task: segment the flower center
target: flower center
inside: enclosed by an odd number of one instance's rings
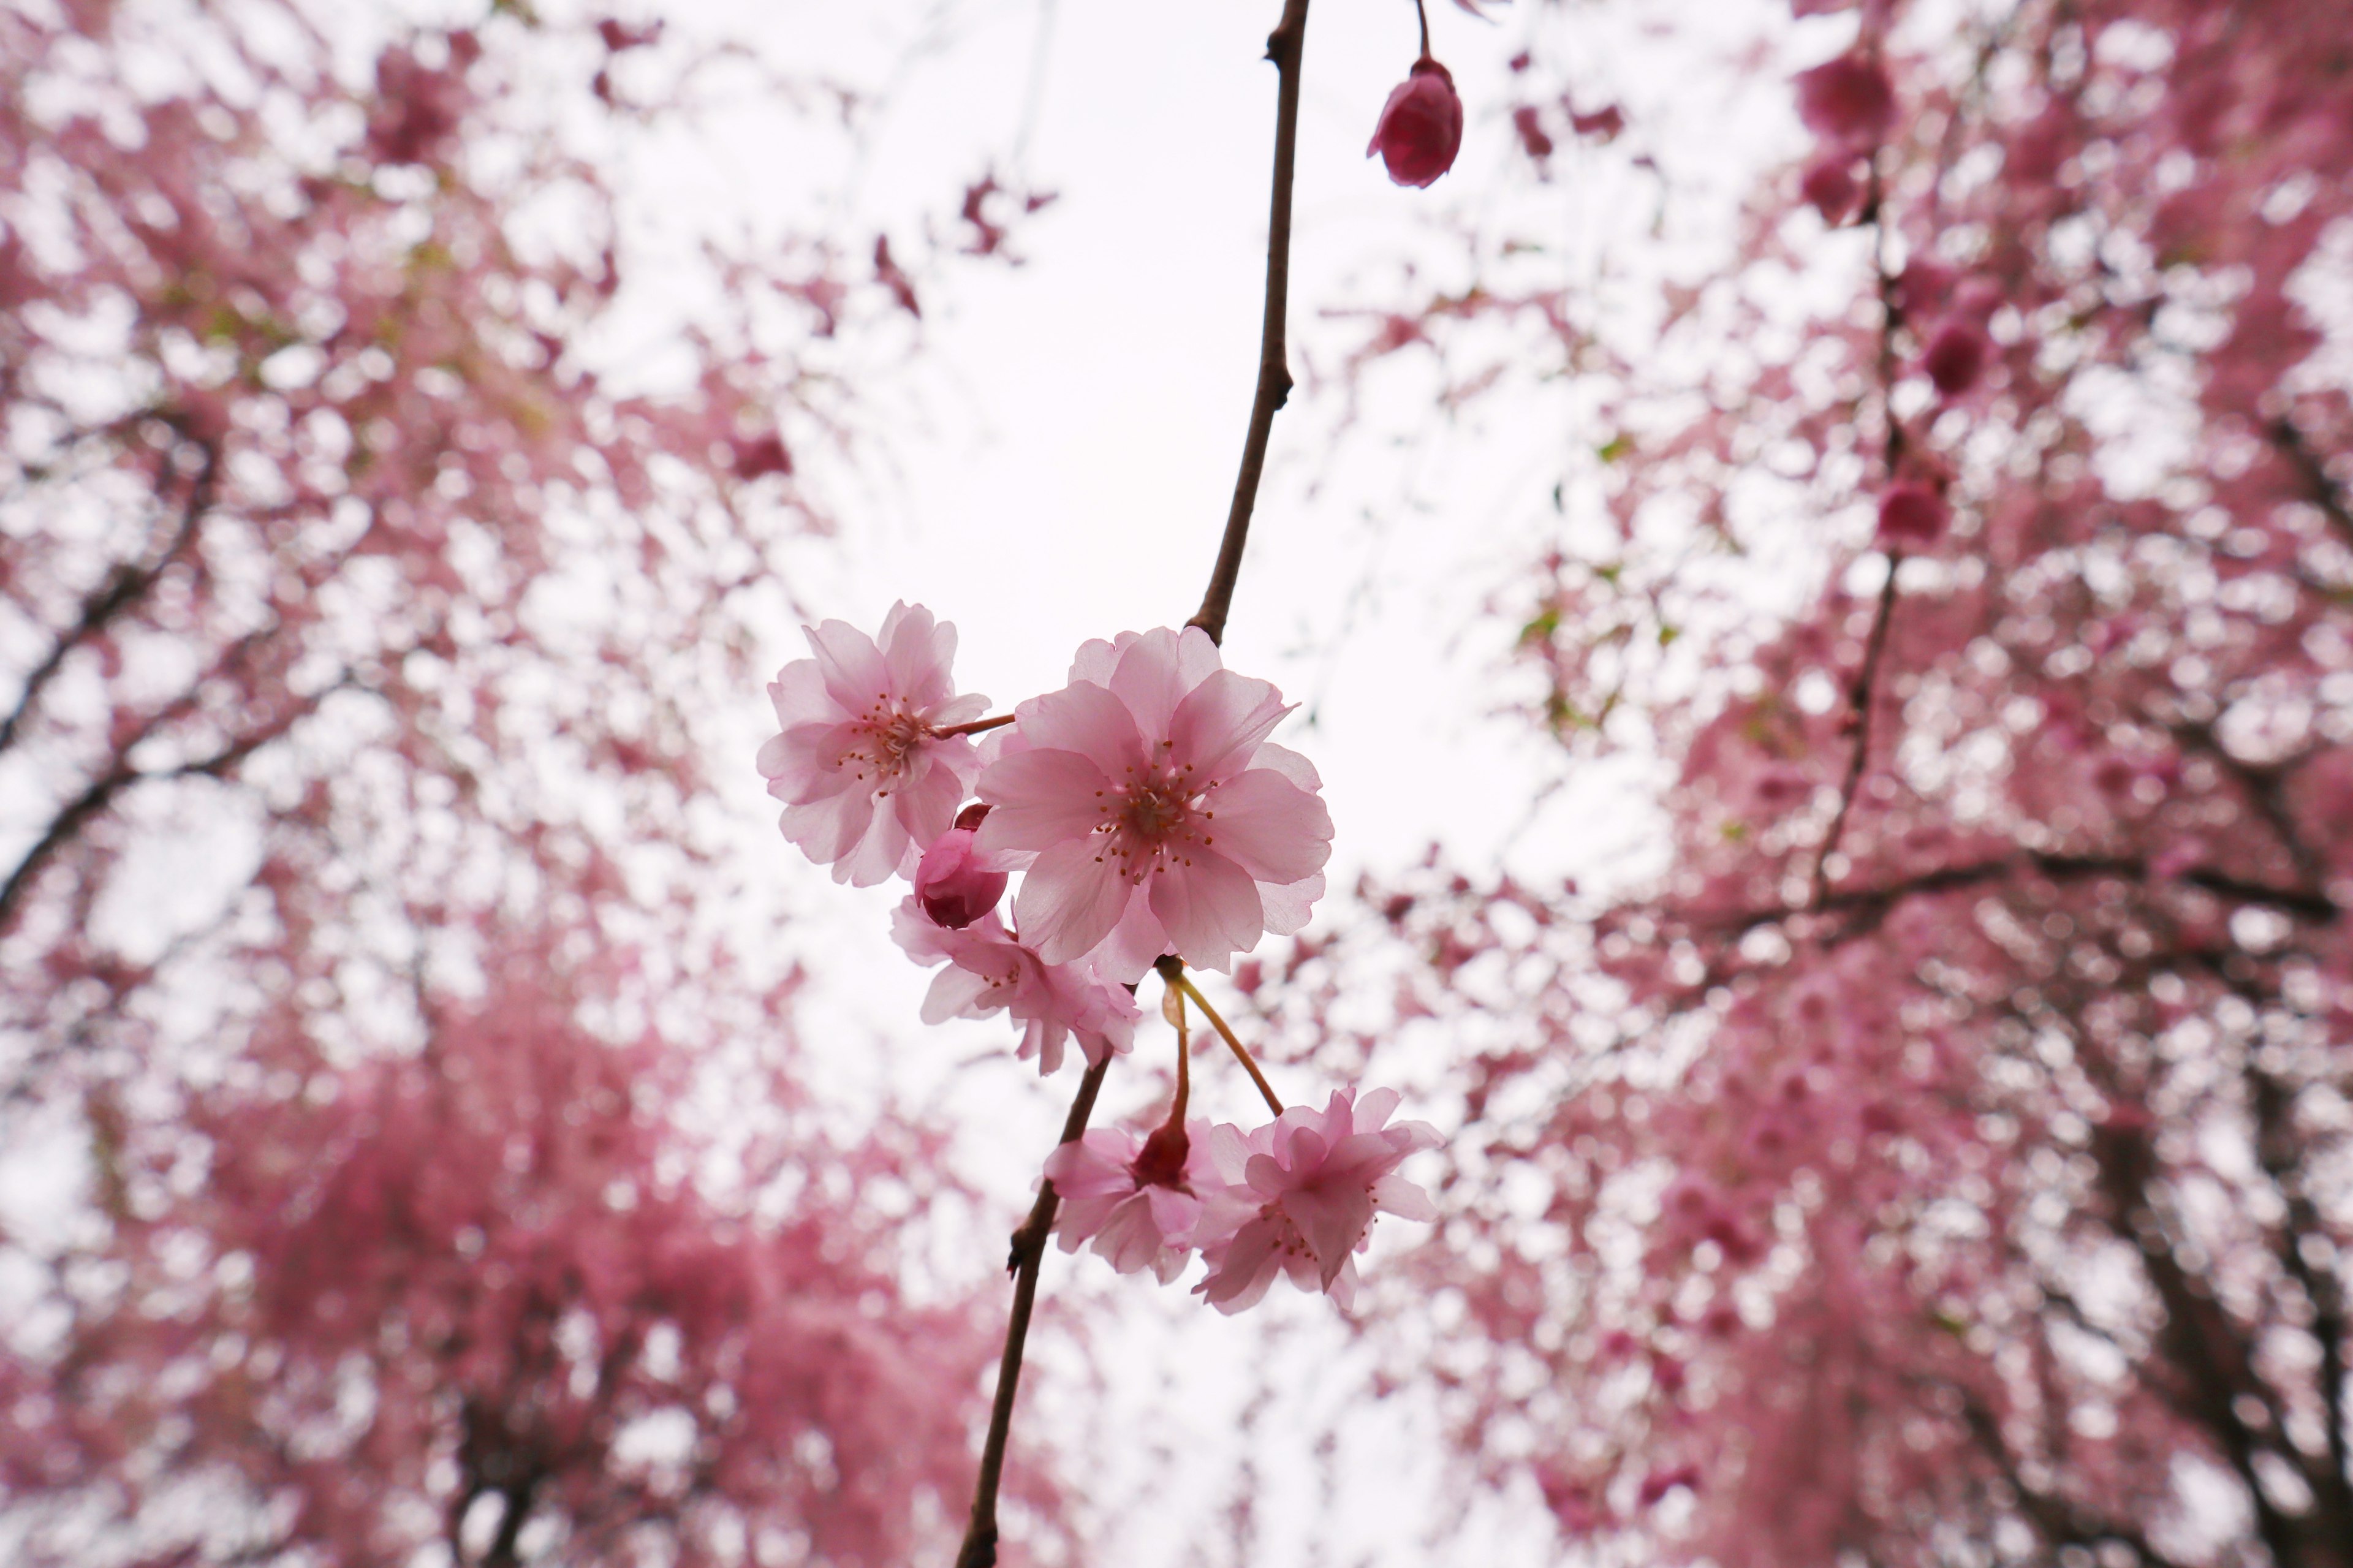
[[[892,706],[887,699],[879,698],[859,726],[860,738],[843,753],[839,765],[856,767],[861,780],[871,771],[879,782],[887,783],[905,775],[916,752],[934,732],[918,715]]]
[[[1131,764],[1125,782],[1105,795],[1096,832],[1110,838],[1104,853],[1122,863],[1122,871],[1131,881],[1141,882],[1170,854],[1183,861],[1190,846],[1213,842],[1203,831],[1210,814],[1199,809],[1200,788],[1194,783],[1192,764],[1172,769],[1166,766],[1149,769]]]

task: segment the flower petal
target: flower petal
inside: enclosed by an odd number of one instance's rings
[[[1166,737],[1173,714],[1188,689],[1180,679],[1177,637],[1169,628],[1161,627],[1137,634],[1133,642],[1123,641],[1119,660],[1108,687],[1134,715],[1135,724],[1146,738]]]
[[[1185,861],[1163,866],[1151,879],[1150,903],[1178,954],[1196,967],[1223,970],[1235,952],[1250,949],[1263,933],[1263,909],[1254,881],[1246,870],[1218,852],[1205,848],[1197,850]]]
[[[804,627],[828,696],[852,719],[865,718],[890,696],[890,678],[887,665],[873,640],[848,623],[828,619],[814,628]]]
[[[1083,957],[1116,927],[1134,889],[1103,852],[1092,836],[1065,839],[1044,851],[1028,872],[1016,900],[1016,924],[1021,937],[1045,963],[1066,963]],[[998,817],[993,813],[978,833],[982,843]]]
[[[1176,705],[1167,725],[1171,761],[1177,766],[1192,765],[1197,779],[1204,784],[1218,783],[1242,770],[1273,728],[1290,710],[1272,683],[1219,668],[1184,696]]]
[[[1096,763],[1085,755],[1068,750],[1029,750],[1001,758],[980,777],[978,794],[993,809],[976,831],[976,847],[985,854],[1041,851],[1074,839],[1089,840],[1104,815],[1103,802],[1113,785]]]
[[[1334,827],[1324,803],[1271,770],[1250,769],[1209,790],[1203,799],[1205,839],[1258,879],[1282,887],[1318,873],[1329,858]]]

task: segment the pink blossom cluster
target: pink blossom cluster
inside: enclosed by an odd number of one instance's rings
[[[1389,1089],[1364,1094],[1335,1089],[1324,1110],[1293,1106],[1271,1123],[1248,1132],[1230,1123],[1167,1124],[1142,1142],[1120,1130],[1097,1130],[1056,1150],[1044,1171],[1070,1202],[1060,1229],[1065,1252],[1089,1242],[1123,1274],[1149,1267],[1166,1284],[1197,1252],[1208,1267],[1194,1291],[1226,1314],[1258,1303],[1279,1275],[1349,1307],[1357,1283],[1353,1254],[1365,1249],[1377,1212],[1426,1222],[1438,1216],[1429,1195],[1397,1172],[1407,1156],[1441,1143],[1436,1129],[1422,1121],[1387,1124],[1400,1097]]]
[[[805,629],[813,657],[785,665],[769,689],[778,727],[758,755],[786,837],[841,880],[862,886],[904,878],[911,890],[893,913],[893,941],[918,963],[940,967],[922,1006],[925,1023],[1004,1014],[1022,1030],[1017,1055],[1054,1072],[1073,1038],[1092,1068],[1132,1049],[1139,1011],[1134,994],[1146,971],[1226,970],[1265,935],[1299,931],[1323,891],[1333,828],[1312,763],[1267,738],[1289,710],[1273,684],[1225,669],[1216,643],[1198,627],[1124,633],[1079,648],[1064,686],[987,720],[985,698],[958,692],[951,668],[956,634],[922,607],[894,604],[875,637],[837,620]],[[1089,1241],[1123,1273],[1150,1267],[1166,1283],[1198,1253],[1209,1268],[1197,1291],[1228,1313],[1255,1303],[1279,1273],[1347,1304],[1375,1214],[1431,1218],[1430,1200],[1396,1173],[1406,1157],[1440,1141],[1426,1123],[1388,1124],[1396,1092],[1336,1090],[1323,1111],[1293,1107],[1256,1130],[1185,1120],[1182,1062],[1176,1108],[1150,1138],[1101,1129],[1061,1146],[1044,1169],[1070,1205],[1060,1226],[1066,1251]]]

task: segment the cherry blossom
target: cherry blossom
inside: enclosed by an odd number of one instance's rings
[[[1246,1134],[1230,1122],[1215,1125],[1205,1142],[1220,1184],[1204,1194],[1205,1207],[1194,1237],[1210,1269],[1195,1289],[1224,1313],[1239,1312],[1259,1301],[1279,1272],[1303,1289],[1322,1289],[1345,1308],[1352,1303],[1357,1280],[1352,1255],[1368,1244],[1370,1226],[1377,1212],[1427,1223],[1439,1214],[1425,1191],[1396,1173],[1406,1157],[1443,1142],[1436,1129],[1420,1121],[1387,1124],[1400,1098],[1395,1089],[1377,1089],[1358,1097],[1353,1089],[1335,1089],[1324,1110],[1294,1106],[1271,1122]]]
[[[981,851],[1034,857],[1015,901],[1016,924],[1047,963],[1064,963],[1095,952],[1106,977],[1128,983],[1172,950],[1195,966],[1220,970],[1266,933],[1300,930],[1322,888],[1333,828],[1311,763],[1264,739],[1287,710],[1273,685],[1223,669],[1215,643],[1196,627],[1180,634],[1165,628],[1082,647],[1065,689],[1019,704],[1014,734],[980,778],[978,794],[993,809],[976,835]]]
[[[779,824],[786,837],[843,881],[864,887],[914,871],[922,850],[948,831],[979,765],[971,739],[938,731],[980,716],[986,698],[955,694],[950,667],[956,639],[952,623],[935,623],[928,610],[897,602],[885,616],[878,640],[837,619],[804,630],[815,657],[786,664],[768,689],[780,731],[763,744],[756,761],[773,795],[787,804]]]
[[[1206,1120],[1195,1119],[1180,1130],[1165,1125],[1143,1142],[1122,1129],[1095,1129],[1055,1150],[1043,1171],[1064,1200],[1058,1226],[1063,1250],[1071,1253],[1087,1241],[1122,1274],[1150,1268],[1164,1285],[1173,1280],[1192,1257],[1192,1236],[1203,1208],[1199,1193],[1215,1187],[1217,1178],[1207,1152],[1211,1131]]]
[[[913,895],[893,911],[892,938],[908,955],[924,965],[948,963],[934,980],[921,1009],[923,1022],[935,1025],[955,1017],[984,1017],[1004,1010],[1024,1027],[1018,1058],[1038,1058],[1041,1075],[1056,1071],[1063,1059],[1065,1043],[1073,1034],[1091,1065],[1131,1048],[1138,1009],[1125,987],[1107,981],[1087,963],[1048,963],[988,911],[960,929],[938,925]]]
[[[1463,107],[1446,68],[1426,55],[1413,64],[1407,79],[1393,89],[1380,113],[1366,156],[1380,156],[1392,181],[1400,185],[1426,188],[1451,169],[1459,152],[1464,123]]]

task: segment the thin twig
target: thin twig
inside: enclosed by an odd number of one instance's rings
[[[1018,714],[1003,714],[973,721],[939,729],[932,732],[936,738],[944,738],[976,734],[995,730],[1015,722]]]
[[[1838,802],[1813,872],[1811,908],[1823,909],[1829,895],[1829,863],[1836,854],[1867,763],[1871,741],[1871,723],[1878,671],[1885,647],[1897,593],[1896,579],[1904,557],[1898,550],[1888,555],[1888,566],[1862,664],[1847,695],[1855,740]]]
[[[1267,1103],[1277,1116],[1283,1114],[1285,1109],[1249,1051],[1242,1045],[1230,1028],[1198,990],[1183,973],[1181,960],[1165,956],[1157,963],[1158,972],[1184,995],[1199,1007],[1241,1064]]]
[[[1050,1180],[1045,1180],[1025,1224],[1013,1234],[1008,1267],[1015,1276],[1015,1291],[989,1424],[966,1532],[955,1561],[956,1568],[992,1568],[997,1560],[997,1529],[996,1509],[1010,1423],[1042,1258],[1059,1205],[1059,1196]],[[1084,1131],[1111,1058],[1107,1052],[1102,1061],[1088,1067],[1062,1131],[1060,1143],[1074,1142]]]
[[[1240,468],[1214,570],[1199,609],[1187,624],[1206,631],[1214,643],[1221,640],[1240,569],[1276,411],[1283,405],[1293,384],[1287,366],[1286,329],[1293,190],[1300,99],[1300,63],[1309,0],[1285,0],[1283,15],[1268,39],[1267,57],[1279,70],[1278,114],[1274,151],[1265,306],[1259,371]]]

